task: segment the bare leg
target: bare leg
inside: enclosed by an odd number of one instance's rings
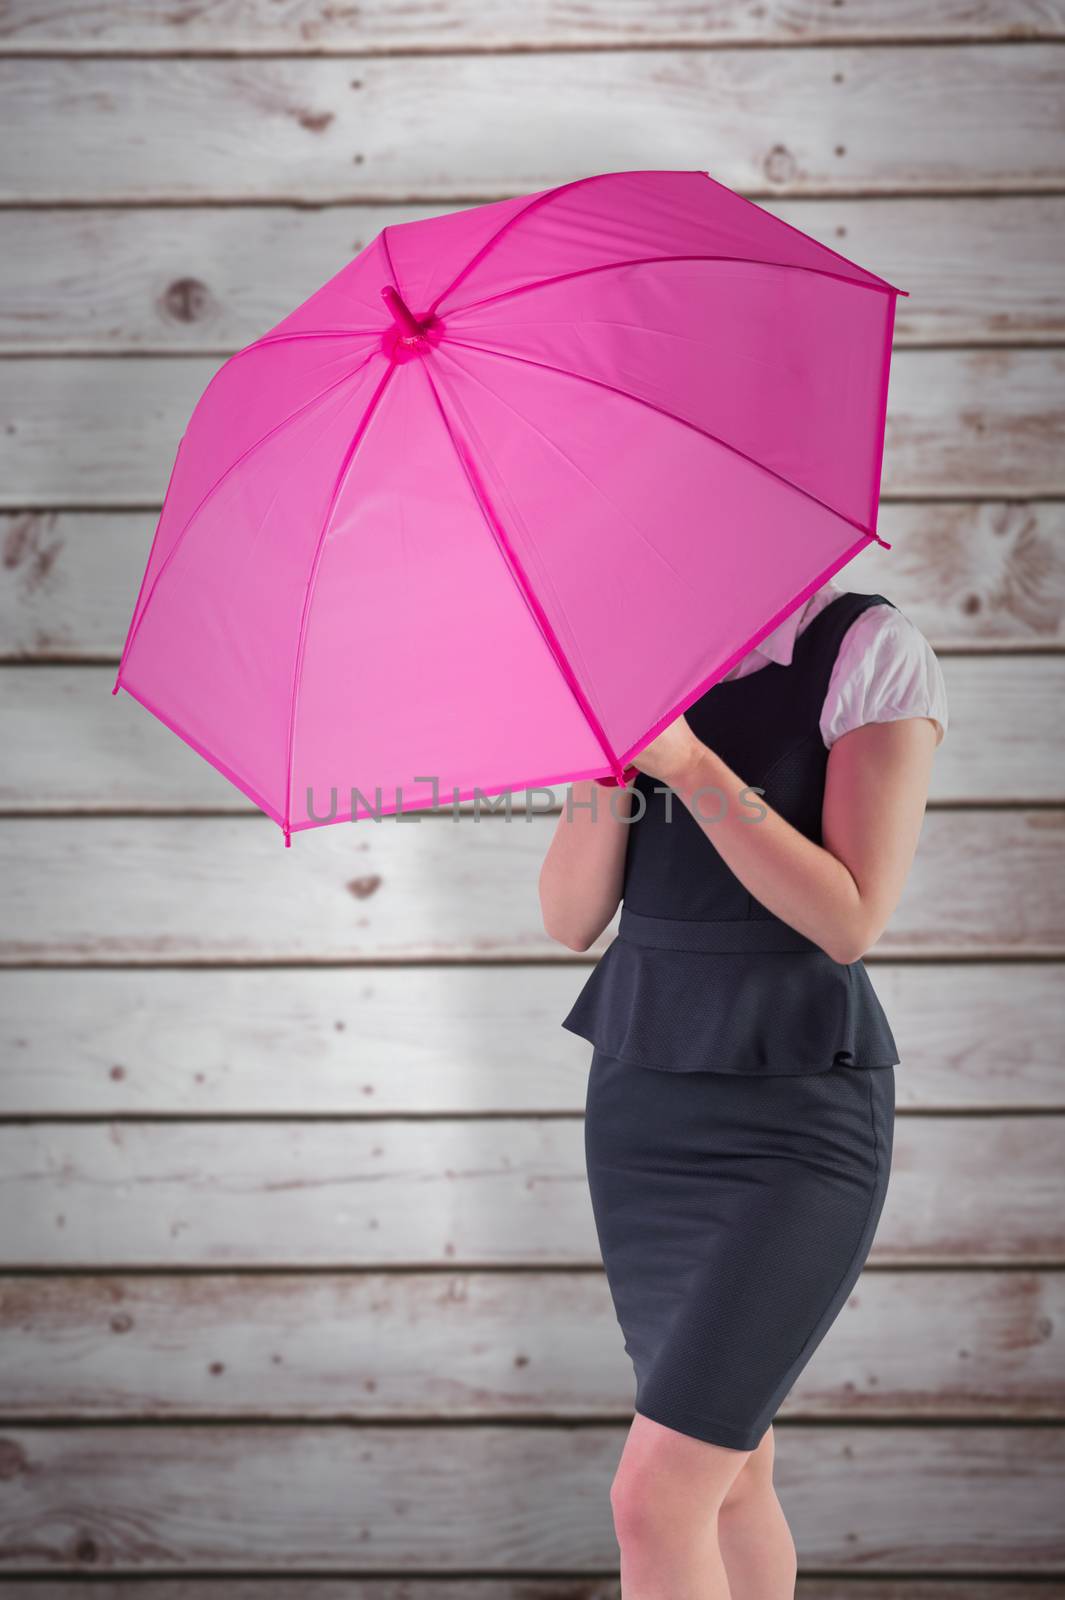
[[[727,1491],[718,1518],[720,1547],[729,1580],[731,1600],[794,1600],[796,1578],[796,1553],[791,1533],[773,1484],[774,1434],[771,1426]]]
[[[728,1490],[750,1453],[711,1444],[664,1426],[638,1413],[634,1417],[611,1490],[611,1503],[621,1555],[622,1600],[731,1600],[728,1580],[718,1541],[718,1516]]]

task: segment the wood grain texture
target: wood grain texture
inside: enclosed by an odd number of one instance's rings
[[[625,1419],[633,1413],[634,1381],[602,1270],[564,1272],[293,1275],[0,1278],[0,1416],[10,1420],[229,1419]],[[780,1419],[1062,1419],[1065,1413],[1065,1272],[865,1270],[843,1310],[781,1407]]]
[[[1065,609],[1057,600],[1060,579],[1065,576],[1065,507],[1020,499],[1008,501],[906,504],[882,502],[878,527],[893,549],[872,548],[846,569],[848,587],[885,594],[899,604],[939,650],[974,648],[992,652],[1019,648],[1057,650],[1064,636]]]
[[[40,1123],[0,1126],[0,1266],[11,1268],[454,1266],[589,1266],[600,1262],[586,1180],[582,1118],[500,1117],[282,1123]],[[900,1116],[896,1127],[890,1184],[871,1259],[878,1264],[1061,1264],[1065,1259],[1060,1223],[1065,1165],[1065,1117],[1017,1114],[998,1117]]]
[[[0,672],[0,746],[19,753],[0,775],[0,813],[225,811],[252,815],[256,808],[211,766],[128,697],[113,698],[114,668],[12,667]],[[933,764],[930,803],[1065,804],[1065,744],[1058,738],[1061,705],[1065,698],[1065,658],[1034,655],[1004,659],[951,657],[942,662],[948,697],[949,730]],[[563,806],[568,785],[552,785],[556,806]],[[525,808],[528,791],[516,791],[511,804]]]
[[[400,7],[383,0],[371,0],[354,8],[331,6],[319,0],[289,0],[283,5],[262,0],[215,0],[175,7],[171,0],[96,0],[73,11],[43,8],[32,0],[6,0],[0,30],[0,52],[166,52],[233,51],[246,55],[274,51],[300,53],[534,49],[620,45],[815,44],[829,41],[1055,39],[1065,36],[1065,14],[1059,0],[1012,0],[1008,7],[985,0],[942,0],[933,9],[912,0],[868,0],[860,7],[842,7],[829,0],[777,0],[754,7],[738,7],[725,0],[711,0],[695,9],[674,2],[649,6],[642,0],[592,0],[579,5],[562,0],[539,0],[516,7],[499,0],[474,5],[471,0],[415,0]]]
[[[444,74],[429,55],[242,59],[33,57],[0,61],[0,200],[18,202],[291,201],[446,200],[528,193],[590,173],[636,168],[691,168],[702,159],[727,186],[754,193],[1035,191],[1059,189],[1065,142],[1060,120],[1061,66],[1057,52],[1040,43],[765,50],[645,50],[451,55]],[[152,127],[147,152],[138,131]]]
[[[943,654],[952,716],[913,879],[870,968],[900,1044],[892,1184],[868,1267],[780,1412],[776,1478],[804,1568],[798,1600],[1065,1600],[1065,1333],[1062,836],[1065,781],[1056,712],[1065,684],[1065,432],[1061,52],[1063,1],[774,0],[748,7],[619,1],[331,6],[320,0],[92,0],[76,7],[0,3],[0,436],[0,659],[28,664],[0,671],[0,807],[37,815],[0,822],[7,915],[0,962],[0,1253],[0,1591],[16,1600],[621,1600],[608,1495],[635,1387],[599,1260],[583,1165],[582,1114],[590,1046],[558,1025],[590,967],[542,935],[534,881],[554,819],[306,834],[292,852],[222,779],[110,685],[181,430],[217,365],[306,297],[384,226],[566,181],[582,172],[709,162],[720,179],[911,292],[897,310],[879,548],[848,569],[849,585],[894,598]]]
[[[1065,502],[1016,501],[912,503],[883,501],[878,527],[893,549],[870,547],[845,568],[842,581],[861,592],[882,592],[903,608],[939,652],[972,649],[989,652],[1060,650],[1065,644]],[[0,660],[118,661],[158,515],[157,511],[35,511],[0,513]]]
[[[190,1578],[93,1580],[92,1600],[622,1600],[619,1581],[603,1577],[482,1578],[474,1576],[429,1579],[311,1578],[270,1575],[251,1579]],[[859,1578],[800,1577],[796,1589],[797,1600],[1065,1600],[1065,1582],[1045,1578],[877,1578],[863,1575]],[[4,1588],[5,1600],[86,1600],[84,1579],[7,1579]]]
[[[44,357],[0,359],[0,503],[6,509],[78,507],[143,507],[162,502],[179,440],[193,410],[220,362],[200,357]],[[885,495],[918,498],[1039,498],[1065,495],[1065,350],[901,350],[893,357],[883,485]]]
[[[0,352],[52,353],[68,351],[209,353],[224,356],[258,337],[307,297],[387,226],[463,208],[442,202],[434,205],[340,204],[317,209],[248,205],[238,207],[21,209],[4,218],[5,249],[0,254]],[[1065,199],[1048,196],[866,197],[823,200],[762,197],[761,207],[859,262],[875,263],[878,271],[911,293],[896,304],[895,345],[1059,342],[1065,335],[1065,296],[1060,268]]]
[[[515,1570],[574,1573],[615,1571],[618,1556],[607,1493],[626,1431],[622,1426],[485,1426],[419,1428],[282,1426],[198,1428],[179,1426],[6,1429],[0,1447],[0,1565],[15,1571],[245,1570],[252,1551],[256,1570],[455,1572]],[[1057,1511],[1065,1459],[1065,1429],[886,1425],[875,1428],[798,1424],[779,1430],[776,1479],[803,1565],[824,1572],[922,1571],[949,1574],[991,1568],[1003,1574],[1058,1572],[1065,1557]]]
[[[319,1116],[583,1112],[591,1045],[560,1026],[590,967],[584,961],[561,964],[380,966],[370,969],[45,969],[0,972],[0,1116]],[[1065,1075],[1061,1070],[1061,1019],[1065,1006],[1065,966],[1059,963],[879,963],[871,969],[900,1050],[895,1099],[899,1110],[975,1111],[1065,1109]]]
[[[557,817],[546,813],[454,818],[443,812],[329,825],[295,836],[292,850],[283,849],[281,830],[265,817],[6,819],[0,822],[0,866],[7,890],[8,918],[0,940],[0,964],[288,962],[569,958],[571,953],[543,932],[536,878]],[[935,810],[926,815],[914,865],[893,919],[870,953],[874,959],[904,955],[928,958],[1065,956],[1065,897],[1061,894],[1065,817],[1061,810]],[[616,916],[591,948],[598,955],[616,931]]]

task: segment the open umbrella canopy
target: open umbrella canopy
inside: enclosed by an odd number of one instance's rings
[[[116,680],[290,833],[307,827],[590,777],[621,781],[629,758],[876,535],[894,306],[902,292],[697,170],[597,174],[550,190],[386,229],[281,323],[223,363],[196,405],[178,449]]]

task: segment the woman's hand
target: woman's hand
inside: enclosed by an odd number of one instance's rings
[[[707,786],[719,795],[739,793],[743,780],[716,752],[695,741],[702,754],[680,769],[671,786],[734,874],[758,903],[809,937],[841,964],[857,961],[878,938],[900,898],[915,854],[925,809],[936,742],[936,725],[929,717],[911,717],[883,724],[865,724],[837,738],[829,754],[822,814],[822,845],[813,841],[778,814],[764,797],[758,803],[764,815],[755,819],[730,806],[704,815],[698,796]]]
[[[693,767],[706,752],[706,748],[693,732],[682,712],[676,719],[629,760],[640,771],[671,787],[682,780],[685,773]]]

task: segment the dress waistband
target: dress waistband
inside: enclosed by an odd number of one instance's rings
[[[656,948],[712,952],[772,952],[819,951],[821,947],[789,925],[776,918],[740,919],[722,921],[684,920],[650,917],[634,913],[623,902],[617,936],[632,943]]]

